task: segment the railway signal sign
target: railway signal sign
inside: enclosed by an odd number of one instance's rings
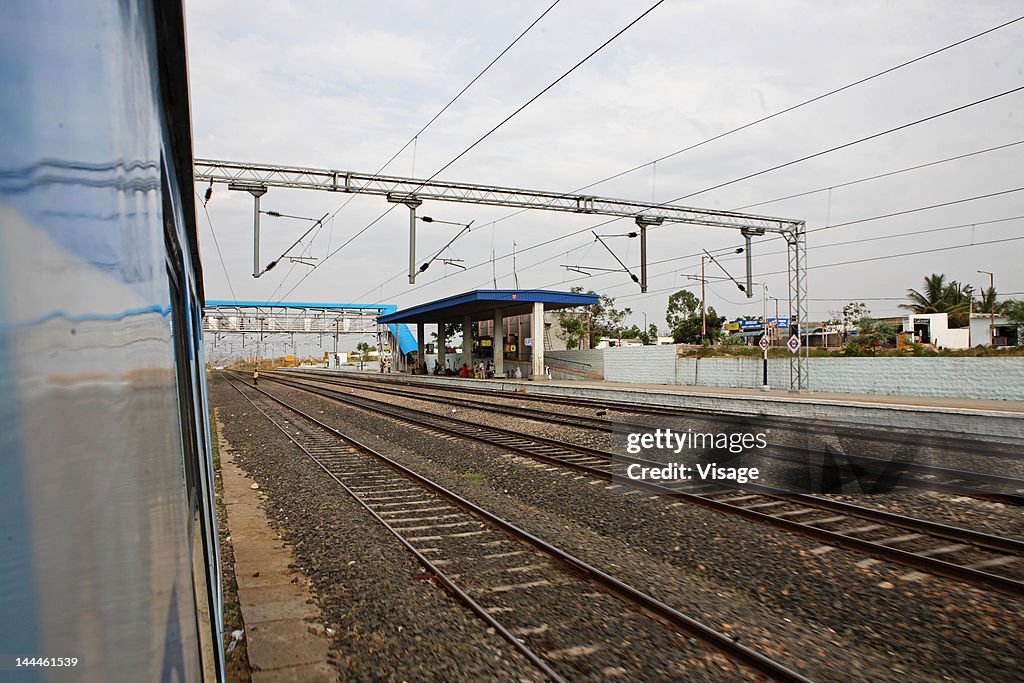
[[[769,346],[769,341],[767,335],[763,335],[760,340],[759,345],[762,349],[767,350]]]
[[[796,353],[799,349],[801,345],[801,342],[798,336],[794,334],[790,338],[787,343],[788,348],[792,353]]]

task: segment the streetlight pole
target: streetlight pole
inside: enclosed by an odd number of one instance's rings
[[[994,318],[995,300],[994,279],[994,275],[992,272],[981,270],[976,271],[981,274],[988,274],[990,278],[990,292],[992,295],[992,300],[990,303],[990,330],[989,341],[991,346],[995,347],[995,329]],[[968,324],[968,328],[970,328],[970,318]]]

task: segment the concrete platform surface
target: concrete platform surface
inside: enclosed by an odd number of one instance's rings
[[[312,600],[307,581],[300,571],[291,568],[294,559],[290,551],[272,528],[260,506],[261,493],[235,462],[230,444],[220,437],[220,455],[225,504],[235,559],[235,572],[242,618],[246,635],[248,657],[253,681],[333,682],[340,680],[338,670],[327,662],[330,641],[317,626],[321,615]],[[218,434],[223,434],[222,425],[218,425]]]

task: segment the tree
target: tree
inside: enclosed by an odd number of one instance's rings
[[[372,347],[366,342],[359,342],[356,347],[356,349],[360,354],[360,370],[363,370],[363,365],[368,353]]]
[[[1006,315],[1011,323],[1020,326],[1024,326],[1024,301],[1018,300],[1008,300],[1001,305],[1001,312]]]
[[[620,337],[625,330],[621,323],[632,314],[631,308],[615,309],[615,298],[602,294],[599,298],[599,302],[591,307],[591,339],[595,340],[601,337]]]
[[[894,325],[882,322],[869,317],[862,317],[856,323],[859,329],[859,334],[852,339],[847,347],[851,355],[864,355],[864,351],[873,355],[880,349],[894,345],[896,341],[896,330]]]
[[[706,335],[702,336],[701,331],[703,320],[701,309],[701,300],[688,290],[681,290],[669,296],[666,314],[666,320],[676,343],[701,343],[706,340],[714,341],[722,337],[722,327],[727,317],[718,315],[713,307],[707,307],[706,314]]]
[[[924,279],[923,293],[913,289],[907,289],[907,298],[911,302],[900,307],[918,314],[947,313],[951,326],[956,327],[964,327],[967,323],[970,309],[973,298],[973,288],[969,285],[963,285],[956,281],[947,281],[945,274],[932,274]]]
[[[578,348],[581,342],[589,337],[588,349],[594,347],[601,337],[622,338],[627,330],[623,325],[623,321],[633,312],[628,308],[620,310],[615,307],[615,298],[602,294],[597,304],[563,309],[556,314],[562,329],[558,336],[565,341],[568,348]],[[574,293],[584,292],[582,287],[572,287],[570,291]],[[588,294],[596,294],[591,290]]]
[[[1005,304],[1000,304],[997,300],[998,296],[994,287],[989,287],[982,290],[975,312],[990,313],[1000,314]]]
[[[691,317],[700,311],[701,305],[701,300],[688,290],[681,290],[669,296],[666,316],[666,320],[670,330],[674,329],[686,319]]]
[[[832,320],[831,324],[841,324],[843,327],[842,337],[844,345],[846,343],[848,334],[847,330],[852,327],[856,326],[862,320],[870,316],[870,311],[864,302],[850,302],[843,307],[841,311],[835,311],[831,312]]]

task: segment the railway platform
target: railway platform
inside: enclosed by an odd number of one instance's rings
[[[247,654],[253,682],[270,681],[304,681],[325,683],[339,680],[337,670],[328,663],[329,641],[302,572],[294,568],[294,557],[279,535],[270,525],[260,505],[263,493],[253,479],[247,476],[233,458],[230,444],[221,438],[220,446],[224,501],[235,559],[234,569],[246,640]]]
[[[543,382],[509,379],[480,380],[463,378],[394,374],[386,376],[392,381],[428,386],[445,386],[493,390],[524,395],[569,397],[643,406],[661,406],[727,414],[804,419],[816,423],[828,422],[965,434],[981,438],[1024,439],[1024,401],[872,394],[796,393],[788,391],[679,385],[624,383],[595,380],[551,380]],[[309,368],[300,371],[333,374],[352,374],[347,371]]]

